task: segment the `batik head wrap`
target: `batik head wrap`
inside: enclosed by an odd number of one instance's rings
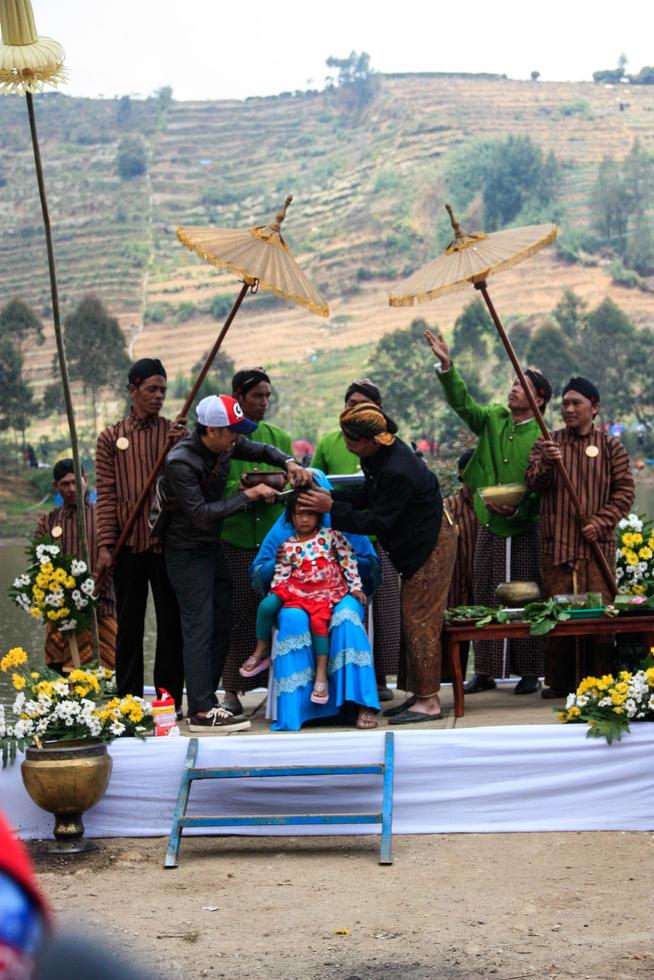
[[[371,402],[363,402],[345,410],[340,414],[339,422],[344,435],[354,440],[363,439],[373,439],[382,446],[389,446],[394,442],[397,425],[375,404]]]
[[[233,377],[232,382],[232,391],[235,395],[239,394],[245,396],[249,390],[253,388],[261,382],[266,382],[270,384],[270,379],[265,370],[260,367],[239,370]]]
[[[590,400],[594,404],[599,405],[600,401],[600,394],[598,388],[590,381],[582,377],[572,377],[563,390],[563,397],[568,391],[573,390]]]
[[[368,402],[372,402],[378,406],[382,405],[382,397],[379,389],[369,378],[364,378],[359,380],[355,380],[350,384],[345,393],[344,401],[347,403],[352,393],[356,392],[364,395]]]
[[[143,382],[150,377],[155,376],[159,376],[167,379],[166,370],[159,359],[143,358],[131,364],[128,375],[128,382],[138,387]]]

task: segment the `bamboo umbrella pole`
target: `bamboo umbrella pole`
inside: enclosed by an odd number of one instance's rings
[[[251,288],[255,292],[257,284],[244,282],[240,291],[236,298],[219,334],[178,415],[179,419],[185,419],[200,388],[213,362],[219,351],[223,341],[240,306],[247,293]],[[124,545],[134,524],[150,495],[151,488],[176,437],[172,430],[167,440],[149,475],[141,493],[130,514],[113,549],[112,558],[113,563]]]
[[[43,219],[46,243],[54,330],[71,443],[77,498],[76,516],[81,555],[90,573],[92,572],[87,538],[84,499],[82,491],[82,473],[75,416],[63,335],[61,327],[58,291],[53,241],[38,138],[32,92],[26,91],[25,95],[26,99],[38,187]],[[95,609],[92,618],[92,640],[95,658],[99,660],[99,637]]]
[[[486,281],[481,281],[474,284],[476,289],[480,291],[503,344],[516,372],[517,376],[530,404],[534,417],[545,439],[551,439],[551,435],[547,427],[535,398],[499,316],[488,293]],[[579,498],[561,459],[555,461],[558,471],[575,510],[579,522],[583,527],[587,522],[587,517],[583,512]],[[590,541],[589,543],[611,593],[610,598],[614,597],[617,592],[617,583],[608,562],[597,541]]]

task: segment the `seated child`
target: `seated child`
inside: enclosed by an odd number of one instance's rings
[[[279,546],[270,594],[259,605],[256,624],[257,643],[253,653],[239,670],[242,676],[251,677],[266,669],[272,662],[269,654],[273,622],[282,606],[304,609],[309,617],[311,635],[316,661],[316,674],[310,701],[319,704],[327,704],[329,699],[327,664],[329,649],[329,625],[333,608],[348,592],[365,605],[366,600],[353,551],[348,541],[340,532],[320,525],[322,515],[298,504],[299,492],[291,497],[287,506],[287,522],[295,527],[295,533]]]

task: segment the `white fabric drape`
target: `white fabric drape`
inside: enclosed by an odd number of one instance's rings
[[[654,828],[654,725],[636,724],[623,741],[610,747],[601,739],[586,739],[586,726],[519,726],[437,731],[395,732],[396,761],[393,833],[498,832],[612,830],[650,830]],[[115,764],[107,795],[84,817],[88,837],[163,836],[169,833],[188,741],[181,738],[119,739],[109,747]],[[336,776],[194,782],[191,793],[188,813],[222,815],[379,811],[381,803],[381,778]],[[199,766],[342,764],[381,761],[384,737],[382,732],[306,733],[200,739]],[[18,765],[0,772],[0,804],[22,839],[50,837],[54,819],[32,803],[24,790]],[[363,828],[332,827],[242,828],[241,834],[359,834]]]

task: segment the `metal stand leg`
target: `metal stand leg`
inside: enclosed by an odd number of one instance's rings
[[[389,865],[393,863],[392,854],[392,827],[393,805],[394,759],[394,733],[388,731],[385,735],[385,748],[383,780],[382,825],[380,855],[379,863]]]
[[[181,822],[186,813],[192,777],[191,772],[195,765],[198,748],[198,738],[190,738],[185,763],[184,771],[181,782],[170,834],[168,847],[164,863],[164,868],[173,868],[178,866],[178,856],[181,840],[182,826]]]

